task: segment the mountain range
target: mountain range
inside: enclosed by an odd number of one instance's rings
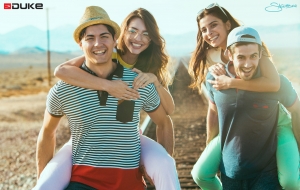
[[[0,54],[23,53],[36,53],[46,51],[47,47],[47,32],[39,29],[33,26],[26,26],[14,30],[5,34],[0,34]],[[260,34],[263,40],[269,48],[300,48],[300,23],[299,24],[271,26],[253,26]],[[167,52],[171,55],[176,56],[180,56],[190,54],[196,46],[196,39],[197,31],[193,31],[181,34],[162,34],[162,35],[166,41]],[[50,35],[50,50],[58,52],[76,52],[81,51],[80,49],[73,39],[73,32],[76,26],[69,25],[65,25],[49,31]]]

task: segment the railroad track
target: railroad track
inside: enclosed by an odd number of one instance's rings
[[[205,147],[206,135],[206,120],[207,106],[206,99],[199,95],[197,90],[192,90],[188,88],[191,80],[190,76],[188,74],[185,60],[181,59],[177,71],[175,75],[173,84],[170,88],[176,106],[175,111],[171,116],[174,125],[175,143],[175,151],[173,156],[175,159],[180,182],[182,190],[187,189],[200,189],[194,182],[190,173],[193,166],[201,154]],[[148,122],[144,121],[144,134],[152,139],[156,140],[156,126],[150,121]],[[156,188],[148,183],[147,190],[152,190]]]

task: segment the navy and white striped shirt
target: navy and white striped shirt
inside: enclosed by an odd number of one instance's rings
[[[48,111],[51,115],[58,116],[66,115],[70,126],[72,138],[72,155],[73,165],[83,165],[95,167],[129,169],[138,168],[140,157],[140,141],[138,127],[140,116],[140,110],[142,109],[148,112],[154,111],[160,105],[160,98],[153,84],[149,84],[144,88],[139,88],[140,97],[135,103],[133,117],[132,121],[125,123],[116,120],[116,115],[118,99],[109,95],[107,96],[106,106],[101,106],[97,90],[86,89],[68,84],[63,81],[60,81],[52,87],[48,95],[46,107]],[[118,64],[116,71],[123,71],[122,81],[127,82],[131,88],[134,78],[138,75]],[[82,69],[95,75],[94,73],[87,68],[84,63]],[[120,79],[114,73],[112,80]]]

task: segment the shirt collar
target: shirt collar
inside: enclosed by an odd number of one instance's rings
[[[233,64],[231,61],[228,61],[228,62],[225,66],[226,73],[230,76],[228,77],[235,78],[236,78],[236,75],[232,74],[229,70],[229,66]]]
[[[123,66],[117,62],[116,65],[117,63],[117,68],[113,71],[111,75],[109,75],[106,79],[110,80],[114,77],[122,78],[123,76]],[[97,91],[98,97],[100,101],[100,105],[102,106],[106,106],[106,104],[108,96],[108,92],[104,91],[100,92],[102,91]],[[95,76],[97,76],[97,74],[87,67],[86,63],[84,62],[81,67],[81,69],[82,69],[87,72]]]
[[[107,79],[112,80],[112,77],[122,78],[123,76],[123,66],[117,62],[117,68],[113,71],[111,75],[107,77]],[[80,68],[85,71],[95,76],[97,76],[97,74],[90,69],[88,67],[84,61]]]

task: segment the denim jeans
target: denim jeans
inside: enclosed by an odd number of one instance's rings
[[[65,190],[96,190],[96,189],[87,185],[77,182],[70,182],[68,186]]]
[[[221,181],[223,186],[223,190],[280,190],[282,189],[279,183],[278,177],[277,170],[271,170],[273,171],[263,172],[261,173],[257,176],[253,178],[242,180],[231,179],[223,174],[221,174]]]

